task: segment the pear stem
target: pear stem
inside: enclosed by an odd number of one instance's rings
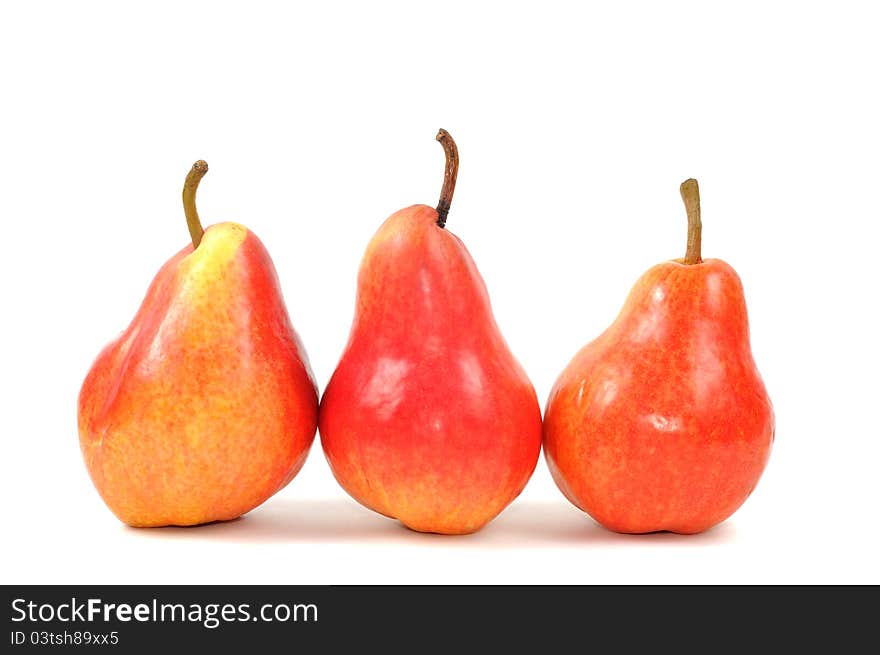
[[[701,233],[702,229],[699,187],[697,180],[690,178],[682,183],[680,187],[680,193],[686,209],[688,221],[687,247],[684,262],[687,266],[701,263]]]
[[[197,212],[195,201],[196,193],[201,180],[208,170],[208,164],[203,160],[198,160],[193,165],[186,178],[182,195],[184,209],[188,227],[194,248],[198,247],[201,241],[204,231]]]
[[[459,159],[457,147],[451,135],[445,129],[439,129],[436,139],[443,146],[446,158],[446,163],[444,177],[444,182],[442,187],[439,201],[437,206],[438,218],[436,223],[439,227],[444,228],[450,208],[458,173]]]

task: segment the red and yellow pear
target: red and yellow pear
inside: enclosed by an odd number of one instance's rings
[[[719,523],[735,512],[755,488],[767,462],[774,436],[774,412],[751,352],[748,320],[742,284],[733,268],[719,259],[701,259],[701,217],[697,181],[690,179],[680,186],[689,221],[686,258],[662,263],[648,270],[633,287],[615,323],[578,353],[556,381],[547,404],[544,422],[544,451],[554,479],[567,498],[607,528],[622,533],[670,532],[699,533]]]
[[[475,532],[502,511],[523,489],[535,467],[541,446],[541,414],[534,388],[509,349],[496,324],[484,282],[462,241],[445,228],[458,168],[458,152],[450,135],[442,129],[437,137],[444,148],[447,160],[445,180],[437,209],[419,204],[396,212],[385,221],[367,247],[359,269],[355,314],[349,342],[324,394],[320,407],[319,427],[323,448],[337,481],[360,503],[417,531],[452,534]]]
[[[318,395],[305,351],[291,324],[270,256],[256,235],[241,224],[225,222],[202,229],[195,206],[195,192],[208,166],[201,160],[194,165],[184,185],[183,200],[192,242],[167,261],[157,274],[130,326],[101,352],[82,385],[78,407],[80,445],[88,472],[105,503],[120,520],[132,526],[193,525],[236,518],[256,507],[288,483],[303,465],[316,431]]]

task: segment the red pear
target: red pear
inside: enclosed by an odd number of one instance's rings
[[[355,315],[349,342],[322,398],[319,421],[322,444],[333,473],[342,486],[361,503],[418,531],[454,534],[473,532],[491,520],[520,493],[534,470],[540,450],[541,432],[540,408],[531,382],[511,353],[496,324],[484,282],[462,241],[445,228],[458,166],[457,150],[451,137],[442,129],[437,137],[446,150],[447,162],[445,182],[437,210],[420,204],[399,211],[387,219],[370,242],[360,266]]]
[[[192,241],[160,269],[130,326],[101,352],[85,379],[79,397],[79,435],[86,466],[101,497],[121,521],[133,526],[191,525],[235,518],[256,507],[288,483],[303,465],[316,430],[318,398],[306,353],[288,318],[273,264],[264,246],[252,231],[236,223],[221,223],[202,230],[195,206],[195,190],[208,167],[202,160],[193,166],[184,188],[183,198]]]
[[[740,279],[731,266],[718,259],[700,259],[701,222],[697,181],[688,179],[680,188],[690,219],[686,258],[661,264],[649,269],[633,287],[618,318],[604,333],[578,353],[556,381],[547,404],[544,423],[544,450],[554,479],[568,499],[610,530],[628,533],[663,531],[697,534],[728,518],[753,491],[766,465],[774,437],[773,408],[752,357],[745,299]]]

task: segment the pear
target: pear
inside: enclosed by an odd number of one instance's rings
[[[319,430],[325,455],[337,480],[358,502],[417,531],[451,534],[475,532],[503,510],[522,491],[536,465],[541,443],[541,413],[533,385],[510,351],[495,322],[485,284],[462,241],[445,228],[457,175],[459,157],[454,140],[442,129],[437,136],[446,154],[445,180],[437,209],[418,204],[394,213],[382,225],[368,245],[359,269],[355,315],[348,344],[323,396],[319,416]]]
[[[552,475],[566,497],[608,529],[625,533],[666,532],[701,533],[730,516],[753,491],[767,463],[775,431],[773,408],[752,356],[745,299],[741,281],[733,268],[719,259],[701,259],[701,217],[698,184],[693,178],[680,185],[689,223],[686,258],[655,265],[636,282],[615,322],[599,337],[579,351],[556,381],[546,406],[544,425],[544,450]]]
[[[316,431],[318,395],[305,350],[291,324],[270,256],[255,234],[240,224],[225,221],[203,230],[195,206],[195,193],[208,165],[203,160],[195,163],[184,185],[183,200],[192,242],[167,261],[157,274],[130,326],[100,353],[82,385],[78,407],[80,445],[88,472],[105,503],[120,520],[132,526],[192,525],[235,518],[256,507],[288,483],[303,465]]]

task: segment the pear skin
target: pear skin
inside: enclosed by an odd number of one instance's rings
[[[122,522],[139,527],[174,525],[185,526],[237,518],[262,503],[289,482],[302,467],[315,434],[317,419],[317,392],[305,350],[291,324],[270,256],[255,234],[239,224],[228,222],[195,231],[198,246],[187,245],[164,265],[154,279],[134,319],[123,334],[104,348],[86,377],[79,396],[79,431],[81,448],[89,474],[105,503]]]
[[[368,245],[359,270],[355,316],[347,346],[323,396],[319,418],[322,447],[336,479],[357,501],[418,531],[451,534],[473,533],[503,510],[523,489],[536,466],[541,444],[541,414],[534,388],[508,347],[495,322],[485,284],[462,241],[444,228],[457,168],[457,151],[446,131],[437,135],[447,152],[447,176],[438,210],[421,204],[398,211],[386,220]]]

